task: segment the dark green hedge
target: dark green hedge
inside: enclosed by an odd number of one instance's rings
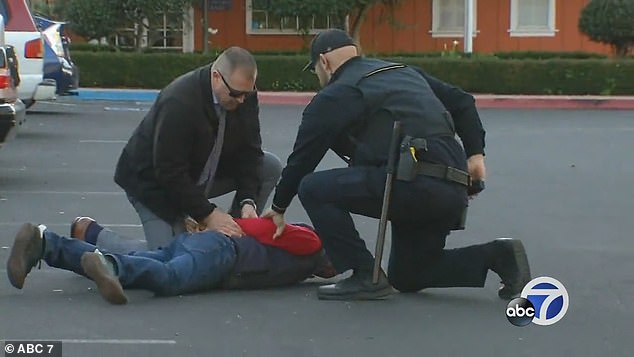
[[[585,52],[578,51],[566,52],[538,51],[510,51],[506,52],[496,52],[492,55],[501,59],[551,59],[555,58],[566,59],[603,59],[608,57],[602,54]]]
[[[475,93],[516,94],[573,94],[634,95],[634,60],[584,59],[562,59],[532,60],[499,59],[492,57],[454,59],[431,57],[393,57],[387,59],[419,66],[434,76]],[[81,69],[81,87],[92,87],[160,88],[182,73],[211,61],[213,57],[196,54],[178,54],[152,53],[148,54],[76,51],[72,55],[75,62]],[[319,89],[315,75],[300,71],[307,60],[306,56],[256,55],[259,69],[258,84],[259,90],[294,91],[313,91]]]

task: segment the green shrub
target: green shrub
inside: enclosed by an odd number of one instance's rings
[[[578,23],[578,27],[581,32],[587,35],[593,41],[610,45],[614,48],[615,52],[618,57],[626,57],[629,51],[634,45],[634,1],[630,0],[590,0],[583,9],[580,15]]]
[[[78,51],[99,52],[114,52],[118,49],[114,46],[104,45],[100,45],[88,43],[70,43],[69,48],[71,54],[75,54],[73,53]]]
[[[634,61],[628,60],[615,60],[595,59],[581,60],[561,59],[539,60],[509,60],[487,59],[453,60],[411,60],[405,62],[422,67],[429,73],[445,81],[459,86],[468,91],[476,93],[509,94],[561,94],[574,95],[607,94],[634,94],[634,65]]]
[[[554,58],[546,60],[520,59],[503,60],[491,57],[455,58],[423,57],[387,57],[388,60],[419,66],[432,75],[474,93],[512,94],[568,94],[572,95],[595,94],[634,94],[634,59],[617,60],[607,59],[566,59]],[[73,58],[81,70],[81,87],[94,87],[161,88],[178,76],[199,66],[210,63],[213,59],[213,55],[155,53],[149,54],[102,52],[77,52],[73,53]],[[308,60],[307,56],[256,55],[259,69],[257,85],[260,90],[273,91],[314,91],[320,89],[315,75],[300,71]]]
[[[559,52],[537,51],[510,51],[508,52],[494,52],[493,55],[498,58],[503,59],[551,59],[555,58],[566,59],[592,59],[607,58],[607,56],[602,54],[593,53],[577,51],[571,52]]]

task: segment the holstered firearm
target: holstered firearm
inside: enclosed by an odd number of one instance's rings
[[[410,181],[414,180],[416,176],[420,174],[443,179],[452,182],[466,186],[469,197],[480,192],[485,188],[483,181],[479,180],[472,181],[470,176],[467,172],[448,166],[419,161],[420,153],[427,151],[428,149],[426,140],[422,138],[416,138],[409,136],[405,136],[401,142],[399,148],[399,158],[396,173],[396,179],[402,181]],[[468,201],[461,214],[461,218],[456,224],[453,230],[461,230],[465,229],[468,206]]]
[[[399,147],[399,157],[396,176],[396,179],[402,181],[412,181],[418,174],[418,162],[417,153],[421,151],[427,151],[427,141],[422,138],[414,138],[408,135],[403,138]]]

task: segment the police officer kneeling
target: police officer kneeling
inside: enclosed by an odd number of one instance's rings
[[[409,66],[361,57],[352,39],[342,30],[328,30],[317,35],[311,45],[311,61],[306,67],[316,73],[323,88],[305,109],[294,147],[275,192],[272,207],[266,212],[280,227],[284,222],[284,212],[296,193],[323,241],[327,253],[339,274],[353,268],[353,275],[334,284],[319,287],[318,298],[342,300],[383,298],[393,293],[392,286],[402,292],[413,292],[432,287],[483,287],[489,269],[496,272],[503,280],[498,296],[508,299],[519,294],[531,277],[522,241],[511,239],[499,239],[488,243],[455,249],[444,249],[448,233],[458,226],[467,204],[467,188],[470,178],[484,180],[484,131],[472,96]],[[403,142],[401,147],[402,159],[410,154],[409,167],[404,167],[405,159],[400,160],[400,173],[393,185],[389,214],[392,231],[392,243],[387,278],[383,272],[377,285],[372,283],[373,258],[355,228],[351,213],[380,218],[386,174],[386,166],[393,122],[401,121]],[[316,167],[330,148],[348,163],[348,167],[314,172]],[[464,147],[454,138],[456,133],[461,137]]]

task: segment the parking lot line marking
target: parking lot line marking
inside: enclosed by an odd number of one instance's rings
[[[77,344],[169,344],[171,345],[176,344],[176,340],[169,340],[147,339],[96,339],[92,340],[88,339],[65,339],[61,340],[62,343]]]
[[[127,143],[127,140],[79,140],[80,143],[93,143],[112,144],[123,144]]]
[[[111,191],[113,192],[105,191],[0,191],[0,195],[13,194],[41,195],[125,195],[125,193],[120,191]]]
[[[62,273],[66,271],[52,268],[43,268],[37,270],[37,274],[64,274],[66,273]],[[4,275],[8,272],[7,271],[6,269],[0,269],[0,274]]]
[[[63,344],[141,344],[168,345],[172,345],[177,344],[175,340],[146,339],[56,339],[39,339],[45,341],[59,341]],[[4,339],[4,341],[20,341],[20,339]]]
[[[64,103],[48,101],[41,101],[37,103],[44,104],[52,105],[63,106],[73,106],[71,107],[77,106],[77,104],[69,103]]]
[[[143,226],[140,224],[104,224],[100,223],[98,224],[104,227],[121,228],[138,228]],[[0,227],[13,226],[19,226],[23,224],[25,222],[0,222]],[[44,225],[49,226],[69,226],[70,224],[70,220],[69,222],[59,223],[47,223]]]
[[[112,174],[113,170],[100,169],[78,168],[53,168],[31,167],[30,168],[24,167],[6,167],[1,169],[1,171],[16,172],[32,171],[36,171],[42,173],[71,173],[75,174],[82,173],[107,174]]]
[[[126,107],[104,107],[104,110],[107,111],[135,111],[133,112],[148,111],[149,109],[150,108],[146,108]]]

